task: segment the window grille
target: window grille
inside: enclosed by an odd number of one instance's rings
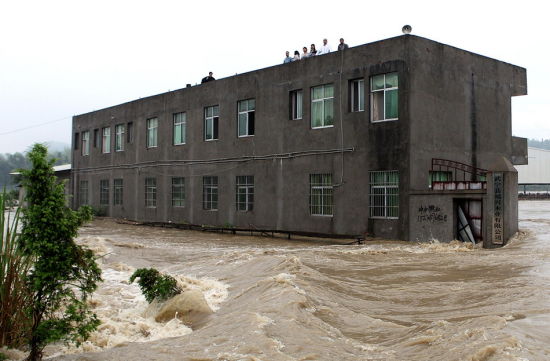
[[[254,176],[236,176],[236,209],[239,211],[253,211],[254,195]]]
[[[369,189],[369,214],[370,218],[387,218],[394,219],[399,217],[399,171],[373,171],[369,173],[370,186]]]
[[[310,174],[310,215],[333,215],[333,193],[332,174]]]

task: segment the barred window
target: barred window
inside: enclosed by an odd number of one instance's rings
[[[398,73],[389,73],[387,74],[382,74],[371,77],[371,122],[393,120],[398,120]]]
[[[172,177],[172,188],[171,186],[172,194],[172,206],[175,207],[183,207],[185,202],[185,182],[183,177]]]
[[[109,180],[107,179],[105,180],[100,180],[100,205],[109,205]]]
[[[238,136],[241,137],[250,136],[254,135],[255,129],[255,99],[247,99],[249,100],[238,101]]]
[[[177,145],[186,144],[186,114],[187,113],[183,112],[173,114],[173,144]]]
[[[203,179],[203,210],[218,210],[218,176],[204,176]]]
[[[111,140],[111,131],[110,127],[104,127],[106,128],[102,128],[102,153],[110,153],[110,149],[111,143],[110,138]]]
[[[80,184],[79,191],[79,204],[82,205],[87,205],[89,204],[88,193],[89,195],[88,188],[88,181],[86,180],[81,180],[79,186]]]
[[[113,204],[116,205],[123,205],[123,179],[114,179],[113,182]]]
[[[369,214],[370,218],[381,218],[396,219],[399,215],[399,171],[373,171],[369,173],[370,184],[369,191]]]
[[[147,148],[152,148],[157,147],[158,143],[158,138],[157,140],[158,132],[158,119],[156,118],[152,118],[147,120],[147,136],[146,140],[147,144],[146,143]]]
[[[334,87],[332,84],[328,84],[311,88],[312,109],[311,110],[311,127],[315,128],[332,127],[334,122],[333,115]]]
[[[119,124],[115,126],[115,151],[122,151],[124,150],[125,132],[125,125],[123,124]]]
[[[156,178],[145,178],[145,206],[148,208],[155,208],[157,204],[157,193]]]
[[[326,215],[333,216],[333,193],[332,174],[310,174],[310,215]]]
[[[254,195],[254,176],[236,176],[236,209],[239,211],[253,211]]]

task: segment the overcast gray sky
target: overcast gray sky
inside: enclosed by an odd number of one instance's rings
[[[211,70],[217,79],[281,63],[286,49],[292,51],[310,43],[320,44],[325,36],[334,47],[342,36],[351,47],[399,35],[404,24],[412,25],[414,34],[527,68],[529,95],[513,98],[513,135],[531,138],[550,138],[550,68],[549,64],[550,52],[547,24],[549,11],[544,7],[545,1],[526,0],[522,1],[421,1],[322,1],[216,1],[62,0],[0,0],[0,153],[22,151],[35,142],[56,141],[70,143],[72,116],[147,96],[181,88],[187,83],[195,84]]]

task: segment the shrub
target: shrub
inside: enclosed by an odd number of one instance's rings
[[[151,268],[140,268],[135,271],[130,278],[130,283],[133,283],[136,278],[139,278],[138,283],[143,294],[148,302],[151,303],[155,298],[159,300],[165,300],[182,292],[182,290],[178,287],[175,279],[168,275],[161,274],[158,270]]]

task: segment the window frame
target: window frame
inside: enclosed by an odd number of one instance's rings
[[[324,84],[313,87],[311,87],[310,96],[311,94],[311,104],[310,125],[311,129],[319,129],[330,128],[334,127],[334,86],[333,82],[328,84]],[[321,103],[322,107],[321,126],[313,126],[315,108],[314,105],[316,103]],[[327,118],[327,114],[325,114],[326,105],[327,105],[329,101],[332,103],[332,123],[328,124]],[[321,98],[315,99],[314,95],[316,89],[322,89],[323,95]],[[328,97],[324,95],[328,87],[332,87],[332,96]]]
[[[130,144],[132,144],[134,141],[134,123],[132,122],[127,122],[127,137],[126,142]]]
[[[145,186],[145,198],[144,196],[145,204],[145,208],[156,208],[157,206],[157,187],[156,178],[154,177],[146,177],[144,182]]]
[[[303,89],[298,89],[290,91],[289,98],[289,120],[299,120],[303,119],[304,109],[303,104],[304,98],[304,94]]]
[[[124,151],[125,135],[125,124],[123,123],[115,125],[115,152],[120,152]]]
[[[123,188],[124,188],[123,183],[123,178],[117,178],[113,179],[113,205],[123,205],[123,193],[124,195]]]
[[[100,206],[108,206],[109,204],[110,187],[109,183],[109,179],[101,179],[99,183],[99,193],[100,197],[99,202]]]
[[[388,72],[390,73],[375,74],[370,76],[370,114],[372,123],[376,123],[388,121],[394,121],[399,120],[399,79],[400,77],[398,72]],[[387,94],[394,91],[396,92],[396,108],[397,117],[391,118],[386,118],[386,110]],[[375,120],[375,108],[374,110],[376,104],[375,99],[375,94],[379,94],[377,93],[382,93],[383,111],[383,119]],[[386,78],[387,75],[395,75],[397,78],[397,86],[390,87],[386,87],[387,83]],[[381,76],[385,77],[384,78],[383,82],[385,87],[378,89],[373,89],[374,79]]]
[[[350,112],[364,112],[365,110],[364,78],[356,78],[358,79],[353,79],[349,81],[349,98]],[[357,100],[357,105],[356,103]]]
[[[83,131],[82,134],[82,148],[81,152],[82,156],[89,156],[90,152],[90,132],[88,131]]]
[[[399,192],[399,170],[389,170],[387,171],[369,171],[369,218],[376,219],[399,219],[399,209],[400,205]],[[378,175],[384,177],[381,183],[375,181]],[[395,204],[394,206],[390,200],[394,198]],[[388,190],[393,190],[396,192],[391,192]],[[382,210],[382,212],[377,211]]]
[[[89,205],[89,185],[88,180],[80,180],[79,185],[79,191],[78,196],[79,194],[79,204],[80,206],[85,205]]]
[[[217,176],[203,176],[203,210],[212,211],[218,211],[219,191],[219,185]]]
[[[214,105],[212,106],[204,107],[203,137],[203,141],[214,141],[219,139],[219,105]],[[208,123],[212,123],[212,134],[211,138],[208,138]],[[207,112],[211,111],[210,116]]]
[[[102,130],[102,146],[101,148],[102,154],[106,154],[110,153],[111,149],[111,128],[109,127],[103,127]]]
[[[237,134],[239,138],[245,137],[249,137],[254,136],[255,130],[255,117],[256,103],[255,98],[252,98],[238,101],[237,108]],[[245,127],[243,134],[241,134],[241,116],[243,116]],[[246,107],[245,109],[241,110],[241,105],[245,105]],[[252,110],[250,105],[252,102]],[[252,127],[252,131],[250,130]]]
[[[157,148],[158,146],[158,125],[159,127],[158,117],[151,117],[153,118],[148,118],[146,121],[146,147],[147,149],[152,148]],[[154,138],[154,142],[150,141],[153,140],[150,138]],[[154,126],[152,126],[152,125],[154,121]]]
[[[186,112],[179,112],[177,113],[173,113],[172,120],[173,118],[173,124],[172,128],[173,132],[172,137],[173,145],[177,146],[178,145],[182,145],[186,144],[186,131],[187,133],[186,126]],[[176,136],[178,133],[178,127],[179,129],[179,134],[181,139],[179,143],[176,140]]]
[[[235,192],[236,198],[236,210],[239,211],[248,212],[253,211],[254,201],[254,176],[236,176],[236,188]],[[242,202],[240,198],[242,196],[245,198]]]
[[[332,173],[316,173],[309,175],[310,194],[309,195],[309,212],[311,216],[318,216],[333,217],[334,213],[334,186],[332,180]],[[315,202],[316,199],[319,202]]]
[[[171,203],[172,207],[180,208],[181,207],[185,207],[185,177],[171,177]],[[175,180],[182,181],[178,184],[174,182]]]

